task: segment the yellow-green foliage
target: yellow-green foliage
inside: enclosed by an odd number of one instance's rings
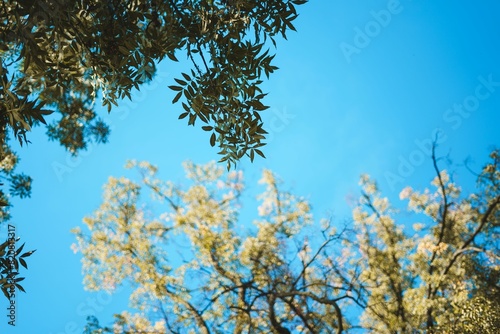
[[[188,333],[316,333],[347,332],[361,328],[374,333],[498,333],[500,328],[499,297],[500,259],[498,255],[498,233],[500,217],[499,155],[493,151],[490,162],[478,177],[477,191],[465,197],[446,171],[439,171],[435,158],[436,175],[430,188],[420,192],[408,187],[401,192],[400,199],[408,202],[408,209],[401,212],[379,193],[375,182],[367,176],[361,177],[362,194],[358,205],[353,212],[353,224],[337,233],[330,219],[323,219],[315,225],[308,201],[283,190],[281,183],[272,172],[264,170],[260,182],[264,187],[253,228],[239,217],[240,197],[245,190],[242,171],[226,173],[213,162],[206,165],[184,164],[190,185],[186,188],[157,179],[157,168],[145,162],[129,162],[128,167],[138,169],[142,177],[140,181],[123,178],[110,178],[105,187],[103,204],[93,215],[83,220],[88,230],[74,229],[77,240],[73,250],[83,253],[84,286],[91,290],[105,289],[112,293],[119,285],[127,283],[134,288],[129,300],[136,313],[123,312],[109,331],[146,331]],[[141,195],[147,192],[162,203],[162,213],[155,219],[153,207],[142,204]],[[404,217],[405,225],[397,222]]]

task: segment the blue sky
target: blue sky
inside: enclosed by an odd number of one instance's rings
[[[323,0],[298,7],[300,15],[295,24],[298,31],[279,43],[274,64],[281,68],[264,85],[269,94],[266,101],[271,107],[265,114],[270,140],[264,151],[268,159],[241,162],[249,187],[254,189],[263,167],[276,171],[293,191],[310,199],[317,219],[331,213],[339,223],[350,217],[349,198],[358,194],[358,177],[363,172],[376,178],[385,195],[395,200],[403,186],[425,187],[434,175],[426,146],[440,132],[438,154],[448,154],[457,165],[470,156],[473,169],[480,170],[492,146],[500,146],[500,58],[498,13],[500,4],[495,0],[450,2],[417,0],[348,2]],[[127,296],[123,294],[109,296],[103,293],[89,293],[83,290],[80,260],[69,248],[75,240],[68,230],[82,225],[81,220],[97,208],[101,200],[102,186],[110,175],[118,176],[125,173],[123,166],[127,159],[148,160],[160,167],[160,176],[175,181],[183,181],[182,161],[190,159],[201,164],[218,158],[215,150],[209,146],[209,134],[176,119],[181,112],[181,105],[170,105],[174,94],[167,88],[180,74],[181,64],[163,63],[154,81],[135,95],[133,102],[125,101],[109,115],[101,108],[100,113],[113,127],[109,143],[92,147],[75,159],[56,143],[47,141],[43,127],[29,135],[32,145],[16,149],[22,159],[18,169],[34,177],[32,198],[25,200],[15,200],[12,215],[17,235],[37,252],[29,259],[24,286],[28,293],[18,296],[16,327],[8,326],[5,315],[0,322],[0,333],[80,334],[87,314],[91,313],[108,324],[112,315],[127,308]],[[470,187],[472,178],[465,169],[455,166],[456,180]]]

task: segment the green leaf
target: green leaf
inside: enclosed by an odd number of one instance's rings
[[[186,86],[187,84],[188,83],[180,79],[174,78],[174,80],[182,86]]]
[[[181,87],[172,85],[167,87],[169,87],[169,88],[175,91],[181,91],[184,89]]]
[[[255,152],[261,156],[262,158],[266,158],[262,151],[258,150],[260,149],[255,149]]]
[[[15,256],[18,256],[24,247],[25,245],[25,243],[23,243],[17,250],[15,254]]]
[[[200,113],[198,113],[198,117],[205,123],[208,123],[208,120],[206,116],[204,115],[207,113],[203,112],[206,110],[204,109],[200,110]]]
[[[28,269],[27,263],[26,262],[23,258],[19,258],[19,261],[22,266],[27,269]]]
[[[27,252],[21,255],[21,258],[26,257],[28,257],[32,255],[36,250],[32,250],[32,251]]]
[[[172,101],[173,104],[177,102],[180,98],[182,96],[182,92],[178,92]]]
[[[215,132],[213,133],[212,134],[210,138],[210,144],[213,148],[215,146],[216,138]]]
[[[168,52],[170,53],[167,53],[168,58],[173,61],[178,62],[178,60],[175,56],[174,53]]]
[[[185,112],[181,114],[180,115],[178,118],[179,119],[184,119],[189,113],[190,112]]]

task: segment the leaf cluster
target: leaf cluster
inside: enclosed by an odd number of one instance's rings
[[[21,143],[29,143],[28,133],[34,125],[47,124],[47,116],[51,115],[51,121],[47,126],[47,135],[75,154],[87,148],[90,142],[106,142],[111,129],[93,112],[98,95],[102,98],[102,104],[110,111],[122,99],[131,97],[132,90],[152,80],[156,72],[156,65],[163,60],[177,61],[182,53],[191,63],[192,70],[170,86],[177,94],[173,101],[183,100],[181,118],[186,118],[193,127],[198,118],[203,124],[203,130],[211,132],[210,145],[220,147],[221,161],[227,162],[228,168],[245,155],[253,161],[255,154],[265,157],[262,150],[266,133],[259,112],[269,108],[263,104],[262,77],[274,72],[278,68],[271,63],[274,57],[266,48],[270,40],[275,46],[277,35],[286,38],[287,31],[295,29],[292,23],[297,17],[295,6],[307,2],[300,0],[276,0],[262,1],[240,0],[133,0],[129,1],[7,0],[0,5],[0,135],[0,146],[8,146],[9,132]]]
[[[5,297],[9,300],[15,296],[15,289],[18,289],[23,292],[26,292],[19,282],[23,281],[25,277],[18,277],[19,273],[19,264],[26,269],[28,269],[26,258],[32,255],[36,251],[34,250],[22,253],[25,244],[23,243],[16,251],[13,246],[15,242],[19,240],[19,237],[17,240],[9,239],[0,245],[0,287]]]
[[[113,328],[96,327],[97,332],[124,332],[213,333],[226,332],[249,333],[333,333],[354,332],[358,329],[380,333],[470,333],[474,332],[495,333],[499,332],[500,260],[499,254],[500,188],[500,158],[497,149],[479,175],[476,192],[464,196],[447,172],[438,168],[439,159],[433,154],[436,176],[432,182],[432,189],[421,191],[405,188],[399,198],[408,201],[408,207],[401,213],[379,194],[376,183],[366,176],[361,177],[362,190],[358,206],[354,209],[352,226],[337,233],[330,219],[322,219],[320,227],[314,224],[309,203],[302,198],[283,190],[279,180],[271,171],[264,171],[260,182],[266,188],[259,197],[258,218],[254,220],[254,228],[246,229],[239,216],[240,197],[244,190],[243,173],[233,171],[227,174],[213,163],[205,165],[185,164],[189,184],[188,188],[158,179],[157,168],[146,162],[131,162],[128,167],[138,167],[141,179],[111,178],[105,189],[103,203],[93,215],[83,219],[89,230],[73,229],[77,239],[76,247],[83,255],[84,283],[88,289],[112,291],[124,283],[136,289],[130,295],[131,307],[137,309],[136,313],[124,312],[117,314]],[[159,218],[139,200],[146,191],[163,204]],[[403,226],[397,221],[410,218],[409,224]]]
[[[0,182],[0,187],[8,185],[7,189],[0,189],[0,222],[4,222],[10,220],[10,215],[9,211],[10,203],[9,198],[14,197],[25,198],[30,196],[32,183],[33,182],[32,178],[22,173],[16,172],[16,166],[20,160],[4,141],[4,145],[0,147],[0,178],[3,182]],[[0,137],[2,137],[6,133],[0,133]]]

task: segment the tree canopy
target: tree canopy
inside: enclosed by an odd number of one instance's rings
[[[278,68],[272,64],[274,56],[269,50],[271,43],[276,45],[276,37],[286,37],[287,31],[295,29],[292,23],[297,16],[295,5],[304,4],[306,0],[170,0],[166,1],[146,0],[108,1],[86,0],[6,0],[0,6],[0,163],[2,176],[10,186],[9,195],[24,197],[29,196],[32,181],[30,177],[14,171],[18,158],[9,145],[9,140],[12,136],[22,144],[29,141],[28,133],[34,125],[46,124],[47,114],[58,114],[47,126],[47,135],[75,154],[86,148],[89,142],[104,142],[108,140],[109,128],[95,112],[95,103],[98,96],[109,110],[122,99],[131,97],[132,91],[153,78],[158,63],[165,58],[176,62],[181,55],[191,62],[191,70],[187,73],[180,73],[170,87],[176,94],[173,102],[180,102],[183,110],[179,117],[194,126],[197,120],[202,123],[202,129],[211,133],[210,144],[219,147],[220,160],[227,162],[228,167],[244,156],[254,159],[255,154],[265,156],[261,150],[266,134],[259,112],[267,108],[263,101],[266,94],[261,89],[263,75],[268,76]],[[6,208],[9,204],[7,192],[1,191],[2,221],[9,218]]]
[[[116,315],[114,325],[101,327],[95,317],[90,317],[85,333],[137,333],[141,332],[176,333],[344,333],[362,330],[379,333],[497,333],[500,329],[500,267],[499,246],[500,212],[500,154],[493,150],[490,160],[477,176],[477,188],[469,194],[464,194],[448,172],[438,167],[439,160],[432,154],[436,174],[429,188],[421,191],[406,187],[401,191],[400,199],[407,202],[406,210],[393,205],[379,191],[375,182],[366,175],[361,177],[361,197],[353,211],[352,224],[338,226],[329,218],[316,220],[306,199],[285,190],[283,184],[273,172],[265,170],[259,183],[264,187],[253,228],[240,217],[241,195],[245,189],[242,171],[225,172],[214,163],[199,165],[188,162],[184,165],[189,182],[187,187],[159,179],[156,167],[147,162],[130,161],[126,167],[139,170],[139,179],[111,177],[105,187],[102,205],[92,215],[84,218],[85,230],[78,227],[73,230],[77,240],[73,250],[81,253],[85,287],[90,290],[105,290],[111,293],[124,283],[131,287],[130,305],[134,312],[126,311]],[[149,193],[156,200],[161,212],[143,197]]]

